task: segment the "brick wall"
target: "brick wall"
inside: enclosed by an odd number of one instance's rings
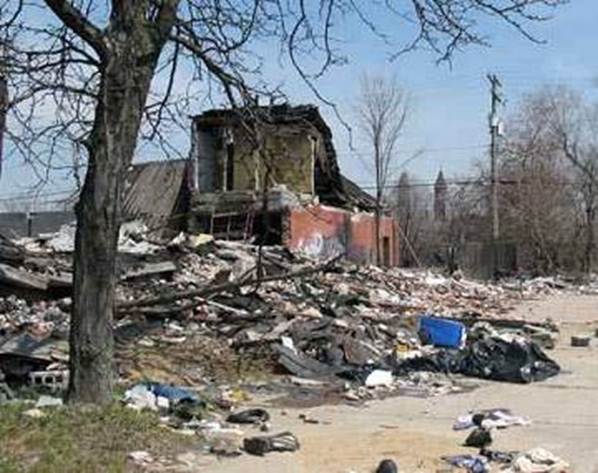
[[[346,254],[347,258],[353,261],[364,264],[375,263],[376,258],[375,235],[375,219],[373,215],[366,213],[355,213],[332,207],[319,205],[306,208],[291,209],[287,217],[285,243],[289,248],[302,251],[311,256],[323,259],[327,259],[340,254]],[[380,240],[381,253],[387,264],[393,266],[398,265],[398,240],[396,222],[391,217],[383,217],[381,221]]]

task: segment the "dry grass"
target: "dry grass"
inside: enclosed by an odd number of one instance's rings
[[[22,404],[0,405],[0,473],[49,473],[53,472],[68,473],[122,472],[127,471],[127,453],[136,450],[146,450],[156,455],[172,455],[185,450],[199,447],[200,439],[181,436],[160,426],[156,414],[148,412],[137,412],[119,405],[101,408],[88,406],[55,408],[47,410],[44,418],[32,418],[22,414],[28,407]]]

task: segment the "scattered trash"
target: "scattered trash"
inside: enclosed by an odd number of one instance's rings
[[[516,451],[508,452],[497,451],[495,450],[481,449],[479,453],[483,456],[487,458],[491,462],[503,464],[511,464],[516,456],[520,453]]]
[[[227,417],[226,421],[230,423],[243,424],[259,424],[267,422],[270,418],[269,413],[263,409],[259,408],[255,408],[232,414]]]
[[[473,447],[481,449],[484,449],[489,446],[492,442],[492,438],[489,430],[481,427],[478,427],[469,434],[464,443],[465,446],[469,447]]]
[[[248,453],[254,455],[261,456],[271,452],[294,452],[300,448],[299,442],[293,434],[289,432],[284,432],[282,433],[270,436],[258,436],[244,439],[243,444],[243,449]]]
[[[590,344],[590,340],[591,340],[589,336],[572,336],[571,339],[571,346],[574,347],[588,347]]]
[[[535,448],[519,455],[514,459],[510,467],[504,473],[563,473],[569,470],[569,464],[550,452],[542,448]]]
[[[303,420],[304,423],[311,424],[318,424],[321,422],[317,419],[313,418],[308,414],[304,413],[300,414],[299,414],[298,418],[302,420]]]
[[[438,347],[457,348],[464,346],[466,336],[466,331],[465,327],[462,323],[452,320],[437,317],[427,316],[421,316],[419,322],[419,335],[423,344],[431,344]]]
[[[199,399],[196,394],[193,393],[186,389],[180,387],[158,383],[148,383],[148,388],[155,396],[165,398],[172,402],[188,401],[193,402],[199,402]]]
[[[490,471],[488,461],[485,457],[478,455],[455,455],[453,456],[443,456],[442,459],[443,460],[451,465],[456,467],[466,469],[470,473],[486,473]]]
[[[123,399],[127,406],[137,410],[147,409],[154,410],[158,410],[157,397],[146,384],[139,384],[126,391]]]
[[[526,383],[543,380],[556,375],[561,371],[559,365],[545,354],[538,345],[522,336],[498,332],[485,324],[478,324],[470,330],[466,346],[459,350],[452,350],[440,349],[431,353],[421,353],[411,358],[396,361],[394,374],[399,375],[413,371],[431,371],[449,373],[459,373],[467,376],[519,383]]]
[[[384,386],[388,386],[392,385],[393,381],[393,377],[392,372],[383,370],[375,370],[368,375],[365,381],[365,386],[370,387]]]
[[[498,408],[494,409],[483,410],[461,416],[456,420],[453,426],[453,430],[462,430],[469,429],[473,427],[481,427],[488,430],[495,428],[506,428],[512,426],[523,426],[530,425],[531,421],[527,418],[513,415],[509,409]]]
[[[377,469],[376,468],[376,473],[398,473],[399,471],[397,464],[392,460],[388,459],[386,459],[381,461]]]
[[[127,454],[127,458],[136,464],[140,465],[152,463],[154,461],[154,457],[150,453],[146,451],[134,451]]]

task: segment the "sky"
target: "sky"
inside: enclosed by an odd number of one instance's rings
[[[398,146],[393,170],[397,176],[403,170],[423,182],[432,182],[440,169],[451,179],[473,175],[475,162],[488,159],[488,116],[490,101],[487,73],[497,74],[502,83],[506,103],[502,113],[506,117],[512,112],[523,95],[543,85],[565,84],[578,90],[591,99],[598,99],[598,28],[598,4],[596,0],[572,0],[569,4],[559,8],[551,21],[530,26],[530,31],[545,44],[532,43],[510,27],[493,22],[479,25],[491,43],[491,47],[472,46],[456,53],[451,63],[436,64],[436,56],[426,50],[417,50],[390,61],[388,48],[372,35],[357,20],[346,23],[338,35],[348,59],[348,64],[333,69],[317,82],[318,89],[327,99],[338,105],[342,118],[355,128],[351,141],[347,131],[329,107],[319,103],[322,112],[332,129],[342,171],[362,186],[372,186],[374,178],[366,164],[369,149],[356,129],[356,115],[354,109],[359,89],[359,78],[364,72],[394,75],[410,97],[410,111],[405,129]],[[264,64],[264,76],[269,82],[282,84],[292,104],[319,102],[287,63],[270,60]],[[8,149],[4,170],[0,183],[0,200],[25,193],[35,180],[29,168],[13,158]],[[39,202],[51,199],[53,194],[67,189],[72,184],[58,175],[41,191]],[[406,26],[396,19],[375,18],[383,31],[400,39],[407,39],[402,33]],[[141,147],[136,160],[159,159],[159,154]],[[178,139],[183,150],[188,146],[185,134]],[[405,166],[399,165],[414,154],[418,156]],[[265,56],[269,54],[269,47],[264,45]]]

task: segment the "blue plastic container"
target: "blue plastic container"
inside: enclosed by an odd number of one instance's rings
[[[452,320],[431,316],[421,316],[419,322],[419,331],[420,337],[424,343],[431,344],[438,347],[459,348],[465,342],[466,332],[466,328],[462,323]]]

